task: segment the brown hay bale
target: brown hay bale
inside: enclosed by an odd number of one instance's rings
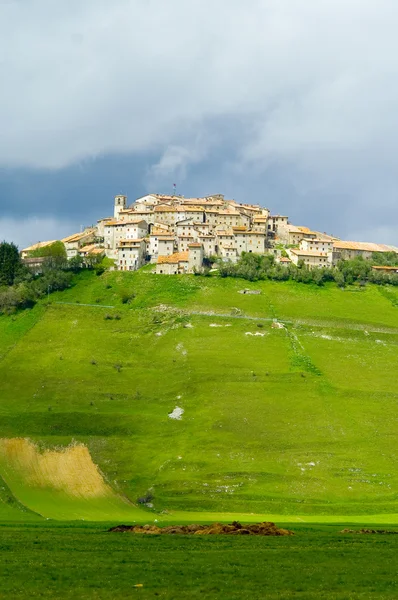
[[[155,525],[133,526],[120,525],[109,530],[111,532],[129,532],[143,534],[190,535],[248,535],[271,536],[288,536],[295,535],[291,531],[277,527],[273,522],[266,522],[242,526],[238,521],[231,524],[226,524],[216,523],[209,525],[201,525],[195,524],[178,526],[180,525],[175,525],[163,527],[159,527]]]

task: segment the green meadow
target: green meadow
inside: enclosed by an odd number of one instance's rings
[[[397,523],[397,410],[398,290],[373,286],[341,290],[333,284],[320,287],[289,282],[249,282],[233,279],[155,276],[148,268],[134,273],[106,273],[99,277],[89,271],[76,276],[73,288],[52,295],[33,309],[0,318],[0,521],[44,522],[42,519],[145,522],[229,520],[237,517],[250,521],[266,518],[282,522],[343,523]],[[136,499],[150,495],[150,506],[139,505]],[[238,293],[245,288],[262,292],[256,295]],[[169,418],[176,408],[182,411],[179,419]]]
[[[395,600],[398,592],[398,536],[341,534],[341,526],[293,526],[293,537],[209,536],[147,536],[107,533],[108,524],[46,522],[42,524],[3,524],[0,528],[0,557],[1,569],[0,597],[4,600],[14,600],[35,598],[97,600],[128,599],[132,598],[174,600],[198,598],[229,600],[269,599],[330,600]]]

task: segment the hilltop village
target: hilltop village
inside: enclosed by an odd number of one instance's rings
[[[187,198],[176,195],[149,194],[138,199],[128,207],[127,196],[121,195],[115,196],[113,215],[99,220],[97,225],[62,239],[68,259],[75,257],[105,256],[114,261],[115,268],[122,271],[134,271],[148,263],[156,264],[156,273],[161,274],[191,273],[202,269],[205,263],[209,264],[217,257],[225,261],[236,262],[245,251],[260,254],[272,253],[276,261],[283,265],[303,263],[309,268],[335,265],[341,258],[350,259],[360,256],[371,258],[373,253],[398,252],[398,247],[372,243],[343,241],[333,236],[289,223],[288,216],[271,214],[269,209],[254,204],[242,204],[218,194],[201,198]],[[54,243],[53,240],[38,243],[21,251],[22,258],[29,261],[30,252]]]

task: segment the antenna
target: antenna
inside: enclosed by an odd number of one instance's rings
[[[171,195],[176,196],[176,183],[174,183],[173,186],[173,194]]]

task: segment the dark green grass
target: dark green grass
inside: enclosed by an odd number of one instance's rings
[[[398,596],[398,535],[346,535],[339,533],[343,526],[294,526],[295,536],[285,538],[162,536],[140,536],[107,533],[104,525],[86,525],[45,524],[41,526],[9,524],[0,528],[0,562],[1,566],[0,599],[5,600],[44,598],[93,600],[141,598],[184,599],[192,598],[231,599],[319,599],[338,600],[393,599]],[[143,588],[133,588],[137,584],[142,584]]]

